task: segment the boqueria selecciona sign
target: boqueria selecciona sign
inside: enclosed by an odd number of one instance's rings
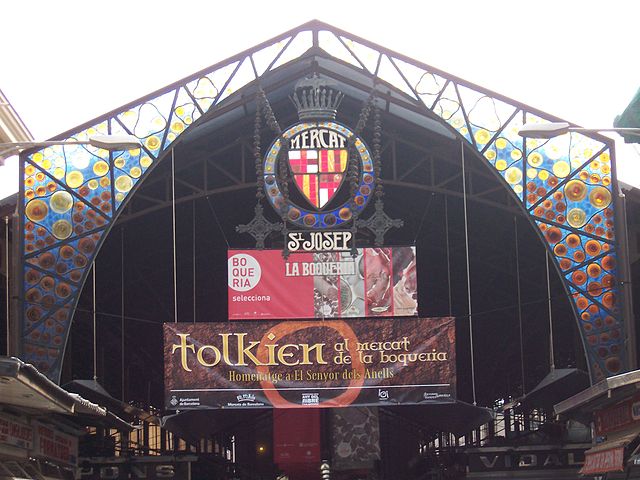
[[[167,409],[185,409],[202,407],[239,408],[272,406],[277,408],[316,407],[337,407],[349,405],[410,404],[453,401],[455,395],[455,320],[443,318],[331,321],[248,322],[187,324],[183,323],[168,323],[164,325],[164,338],[166,405]]]

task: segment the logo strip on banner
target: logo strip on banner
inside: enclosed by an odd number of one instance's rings
[[[452,317],[427,319],[334,321],[306,321],[180,324],[170,323],[164,324],[166,407],[183,409],[203,407],[226,408],[262,407],[291,408],[312,406],[333,407],[353,405],[408,404],[452,401],[455,396],[455,322]]]
[[[382,316],[386,317],[417,316],[417,298],[416,247],[358,248],[354,258],[348,250],[318,253],[293,253],[285,260],[279,250],[229,250],[228,255],[228,302],[229,320],[269,319],[352,318]],[[319,237],[315,242],[323,242]],[[337,234],[350,232],[332,232]]]

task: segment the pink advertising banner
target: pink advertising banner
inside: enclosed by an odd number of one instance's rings
[[[417,316],[417,284],[415,247],[360,248],[355,258],[349,252],[293,253],[285,260],[281,250],[228,250],[228,307],[230,320],[269,319],[348,318],[385,316]]]

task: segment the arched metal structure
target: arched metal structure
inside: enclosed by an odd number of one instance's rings
[[[93,261],[112,225],[121,214],[131,194],[169,150],[202,116],[219,108],[238,90],[309,52],[319,52],[353,67],[370,79],[376,78],[404,92],[411,101],[406,103],[439,118],[444,126],[484,158],[485,164],[496,172],[535,226],[551,253],[571,301],[585,348],[592,381],[624,371],[628,367],[617,269],[618,247],[615,234],[615,165],[611,140],[595,135],[569,134],[547,141],[520,138],[516,132],[525,123],[544,123],[558,119],[315,20],[299,27],[64,134],[59,139],[84,139],[93,134],[133,134],[142,140],[142,149],[112,153],[86,146],[60,146],[22,153],[20,197],[21,269],[19,300],[20,356],[35,365],[50,378],[58,380],[74,309]]]

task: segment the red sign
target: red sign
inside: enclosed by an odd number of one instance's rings
[[[455,396],[455,320],[451,318],[401,319],[335,320],[319,321],[187,323],[164,323],[164,339],[166,408],[179,410],[204,407],[229,408],[274,407],[278,408],[333,407],[352,405],[397,405],[452,401]]]
[[[619,447],[591,453],[587,451],[586,454],[585,464],[579,473],[585,475],[597,474],[618,471],[624,471],[624,465],[623,461],[624,457],[624,447]]]
[[[0,444],[8,445],[25,449],[31,449],[33,442],[33,429],[29,425],[16,421],[9,417],[0,415]]]
[[[273,418],[274,462],[281,467],[292,464],[309,463],[315,464],[320,462],[320,409],[286,409],[274,413]]]
[[[70,465],[77,465],[78,453],[78,438],[64,433],[54,428],[39,422],[34,422],[35,436],[33,455],[45,459]]]
[[[348,252],[304,253],[292,253],[285,261],[280,250],[232,250],[228,252],[228,303],[229,319],[296,319],[319,318],[349,318],[379,316],[417,316],[417,288],[415,247],[360,248],[355,258]]]
[[[633,397],[615,405],[595,412],[595,427],[597,436],[603,436],[609,433],[615,432],[623,430],[640,421],[640,393]]]

